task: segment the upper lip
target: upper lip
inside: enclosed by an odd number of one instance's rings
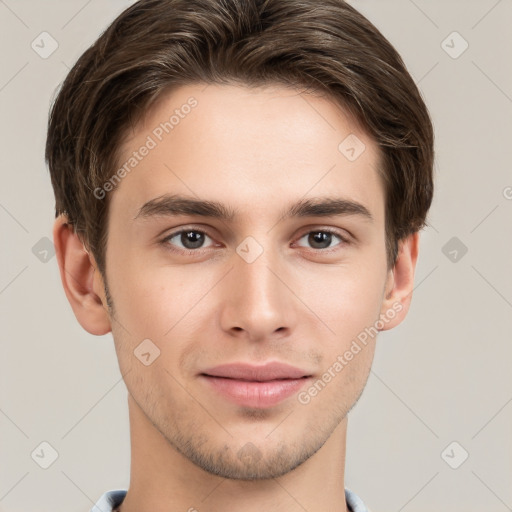
[[[263,365],[253,365],[245,363],[235,363],[220,365],[205,370],[200,374],[209,376],[251,381],[269,381],[279,379],[297,379],[309,376],[307,372],[296,367],[286,364],[278,362],[271,362]]]

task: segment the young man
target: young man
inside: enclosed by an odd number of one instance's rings
[[[393,328],[405,318],[411,299],[419,236],[432,200],[433,131],[428,112],[415,85],[395,50],[371,23],[342,0],[150,0],[137,2],[121,14],[72,68],[51,111],[46,153],[56,197],[55,243],[64,290],[80,325],[92,335],[112,333],[121,371],[128,390],[132,456],[130,489],[105,492],[93,510],[130,512],[207,511],[366,511],[363,500],[344,486],[347,415],[363,391],[371,367],[378,331]]]

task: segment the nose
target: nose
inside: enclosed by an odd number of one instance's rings
[[[223,330],[233,336],[253,341],[276,340],[290,335],[294,328],[297,318],[296,310],[297,304],[287,282],[289,274],[285,269],[285,264],[279,263],[277,255],[272,255],[270,251],[266,250],[255,260],[249,263],[237,254],[234,255],[234,266],[222,283],[221,324]]]

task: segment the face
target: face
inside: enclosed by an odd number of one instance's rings
[[[375,143],[329,100],[278,86],[261,89],[227,86],[183,86],[161,100],[124,142],[119,168],[127,164],[117,189],[110,196],[105,275],[115,312],[111,324],[121,371],[134,402],[173,447],[199,467],[228,479],[275,478],[298,466],[320,449],[360,396],[368,377],[375,346],[375,325],[384,317],[383,302],[389,282],[385,249],[384,188],[378,173],[379,155]]]

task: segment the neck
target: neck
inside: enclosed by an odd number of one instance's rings
[[[323,512],[328,511],[347,512],[344,490],[344,473],[347,417],[340,423],[322,447],[312,456],[293,470],[276,479],[244,481],[223,478],[204,471],[178,452],[155,427],[128,394],[131,441],[131,463],[130,486],[123,502],[117,510],[121,512],[172,512],[176,511],[201,512],[229,512],[237,509],[246,512],[283,512]]]

